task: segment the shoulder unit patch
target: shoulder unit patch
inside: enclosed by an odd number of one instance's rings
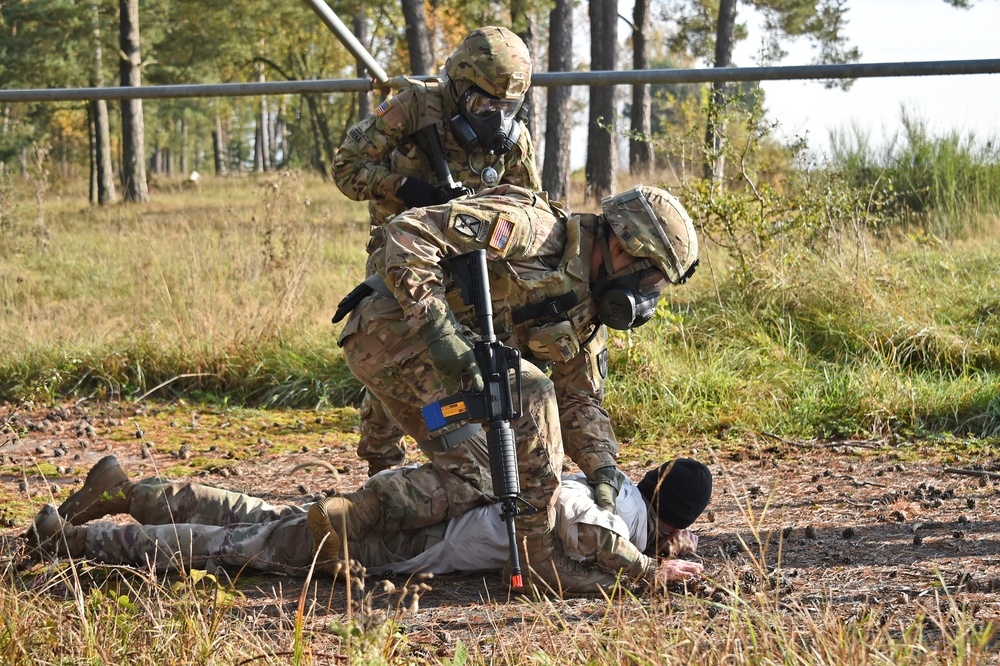
[[[483,221],[471,215],[465,214],[458,214],[455,219],[454,226],[455,231],[464,236],[471,238],[479,238],[484,225]]]

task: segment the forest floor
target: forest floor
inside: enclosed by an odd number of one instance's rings
[[[709,465],[715,477],[715,493],[708,511],[692,526],[700,537],[699,558],[705,566],[704,578],[676,591],[679,604],[686,598],[724,602],[727,596],[760,594],[778,599],[782,608],[824,608],[844,619],[876,615],[902,627],[919,620],[917,608],[956,603],[978,626],[1000,623],[1000,503],[995,444],[957,440],[916,441],[797,442],[759,433],[696,443],[671,455],[696,455]],[[42,503],[63,501],[101,457],[113,453],[134,479],[152,476],[187,479],[262,496],[274,503],[305,503],[327,491],[354,489],[366,480],[366,465],[355,456],[357,413],[354,409],[307,411],[224,410],[183,404],[143,405],[77,403],[51,407],[0,407],[0,530],[6,559],[15,558],[25,529]],[[347,614],[384,613],[398,618],[413,654],[448,656],[459,642],[484,644],[508,625],[524,623],[547,608],[511,598],[499,573],[435,577],[416,610],[374,581],[348,606],[342,583],[316,577],[308,591],[317,623]],[[295,613],[305,580],[292,577],[242,574],[234,583],[249,617],[267,631],[268,623],[284,626]],[[607,611],[605,599],[571,599],[555,606],[564,623],[591,622]],[[623,445],[623,469],[634,481],[659,460],[662,451],[629,450]],[[294,466],[320,460],[333,466],[317,465],[292,473]],[[408,581],[393,581],[400,590]]]

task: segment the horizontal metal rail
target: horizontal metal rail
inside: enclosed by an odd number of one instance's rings
[[[622,85],[815,79],[820,80],[920,76],[984,74],[1000,73],[1000,59],[792,66],[606,71],[538,72],[532,76],[532,85],[541,87]],[[240,83],[168,85],[124,87],[45,89],[0,89],[0,102],[38,102],[143,99],[222,97],[315,93],[346,93],[372,90],[375,84],[368,79],[321,79],[311,80]],[[405,84],[404,76],[387,79],[388,87],[397,88]]]

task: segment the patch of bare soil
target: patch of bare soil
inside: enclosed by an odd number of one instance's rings
[[[865,442],[833,446],[797,444],[786,440],[731,447],[731,453],[700,455],[715,474],[715,493],[709,509],[695,525],[706,576],[685,592],[723,602],[732,593],[773,593],[790,607],[830,606],[844,619],[877,613],[886,621],[912,621],[918,604],[934,601],[944,588],[977,624],[1000,621],[1000,502],[997,467],[988,447],[980,448],[973,462],[946,462],[942,452],[919,443],[889,446]],[[184,469],[193,480],[264,497],[275,503],[308,502],[329,491],[353,489],[364,482],[367,468],[353,455],[357,437],[348,418],[325,419],[313,413],[218,413],[191,407],[134,408],[115,405],[68,405],[55,408],[0,409],[0,530],[10,551],[42,502],[63,500],[97,460],[113,451],[134,479]],[[511,599],[499,574],[438,576],[420,599],[419,611],[404,613],[409,644],[432,655],[448,655],[458,641],[482,640],[511,625],[529,621],[538,608]],[[279,625],[294,615],[304,580],[279,576],[245,576],[237,582],[250,618]],[[342,581],[314,580],[308,593],[324,614],[341,617],[348,610]],[[371,580],[350,608],[355,615],[367,605],[390,615],[404,615],[398,594],[378,594],[381,582]],[[574,599],[558,603],[564,622],[591,622],[607,609],[602,600]],[[625,472],[637,480],[658,459],[625,464]],[[290,473],[297,464],[318,460],[329,463]],[[407,580],[393,580],[401,589]]]

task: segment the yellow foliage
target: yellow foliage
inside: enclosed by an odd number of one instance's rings
[[[59,108],[52,115],[50,121],[50,130],[53,135],[62,137],[67,140],[88,140],[88,123],[86,111],[81,108]]]

